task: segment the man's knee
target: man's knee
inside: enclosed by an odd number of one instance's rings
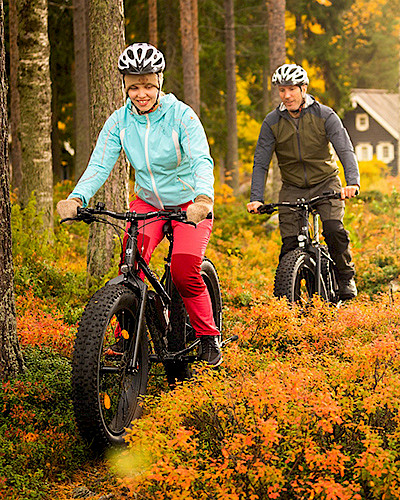
[[[289,236],[287,237],[282,238],[282,245],[279,260],[281,260],[284,255],[298,247],[298,237],[296,236]]]
[[[323,235],[328,246],[331,252],[341,254],[346,251],[348,247],[350,242],[349,235],[348,231],[344,229],[343,223],[339,220],[328,220],[323,222]]]

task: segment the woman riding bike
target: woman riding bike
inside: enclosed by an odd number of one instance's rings
[[[213,207],[213,164],[206,136],[200,120],[192,109],[171,94],[163,94],[162,89],[165,60],[163,54],[155,47],[146,43],[135,43],[124,50],[118,61],[118,68],[122,75],[127,96],[126,103],[109,117],[100,133],[87,168],[67,200],[60,201],[56,207],[62,219],[76,216],[78,207],[86,207],[90,199],[106,181],[116,162],[122,148],[135,171],[135,198],[130,204],[130,210],[140,213],[146,213],[172,205],[178,205],[187,212],[187,219],[196,225],[190,225],[176,221],[172,222],[174,241],[171,269],[172,278],[184,302],[191,323],[201,341],[200,360],[215,368],[222,362],[222,354],[218,343],[220,333],[215,325],[209,293],[200,273],[201,265],[211,233],[213,220],[209,215]],[[147,263],[154,250],[164,237],[163,227],[164,221],[160,220],[144,226],[140,231],[137,245]]]

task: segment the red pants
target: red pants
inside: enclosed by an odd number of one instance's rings
[[[195,227],[190,225],[175,221],[172,222],[174,240],[171,264],[171,273],[173,281],[183,300],[191,322],[197,336],[206,335],[219,335],[220,333],[216,327],[213,316],[211,302],[208,290],[200,274],[201,265],[211,233],[213,223],[212,219],[205,219]],[[165,221],[154,219],[149,223],[147,221],[143,227],[139,224],[138,243],[138,250],[148,264],[154,250],[164,237],[163,228]],[[130,203],[130,210],[139,213],[145,213],[157,210],[157,209],[139,198]],[[185,211],[190,202],[180,206]],[[126,243],[125,236],[124,247]]]

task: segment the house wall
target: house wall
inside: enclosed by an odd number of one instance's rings
[[[365,113],[367,112],[358,105],[355,109],[347,112],[343,120],[343,122],[349,134],[355,149],[358,143],[368,143],[372,145],[373,149],[373,154],[377,155],[377,147],[380,142],[390,142],[394,147],[394,158],[388,164],[391,169],[391,175],[397,175],[398,171],[397,170],[398,161],[397,140],[388,132],[375,120],[369,115],[369,128],[364,131],[357,130],[355,125],[356,115],[360,113]]]

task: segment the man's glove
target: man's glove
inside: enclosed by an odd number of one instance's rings
[[[77,208],[82,206],[82,200],[78,198],[70,198],[72,199],[63,200],[59,201],[57,205],[57,210],[61,218],[61,219],[72,218],[77,217]],[[66,224],[72,224],[74,221],[67,221]]]
[[[192,222],[196,224],[200,222],[207,217],[207,216],[212,210],[213,206],[213,202],[208,196],[204,195],[200,195],[196,197],[196,198],[193,204],[189,205],[186,211],[187,216],[187,220]]]

